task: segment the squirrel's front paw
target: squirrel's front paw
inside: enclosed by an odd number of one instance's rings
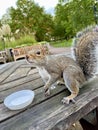
[[[69,104],[71,100],[74,104],[75,102],[75,100],[68,97],[64,97],[62,100],[62,103],[65,104]]]
[[[45,96],[49,96],[50,94],[50,90],[48,89],[44,89],[45,93]]]

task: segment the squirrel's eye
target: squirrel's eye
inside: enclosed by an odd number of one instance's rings
[[[40,51],[37,51],[36,54],[39,55],[40,55]]]

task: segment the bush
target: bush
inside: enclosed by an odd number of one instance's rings
[[[0,43],[0,50],[4,50],[5,46],[4,48],[4,44],[1,40]]]
[[[31,36],[28,35],[24,36],[17,40],[10,42],[6,42],[5,47],[8,48],[14,48],[18,46],[32,45],[32,44],[36,43],[36,41],[34,37],[35,36]]]

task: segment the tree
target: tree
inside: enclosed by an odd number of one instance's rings
[[[14,32],[18,29],[19,29],[22,35],[27,34],[31,34],[31,33],[35,34],[36,37],[38,41],[45,40],[45,36],[48,32],[49,36],[51,33],[51,31],[53,27],[53,23],[52,16],[48,14],[46,14],[43,8],[42,8],[37,4],[33,1],[31,0],[18,0],[16,4],[17,4],[17,7],[15,8],[11,7],[10,10],[11,23],[10,24],[11,27],[13,32]]]
[[[66,38],[67,39],[71,37],[75,36],[76,32],[81,30],[83,28],[88,27],[86,26],[91,25],[95,23],[94,19],[94,15],[93,10],[94,0],[70,0],[70,1],[66,3],[66,1],[64,4],[64,0],[60,0],[59,4],[56,7],[55,12],[56,10],[55,14],[55,18],[54,21],[55,19],[56,29],[54,30],[58,30],[59,34],[58,32],[59,37],[61,37],[60,31],[62,33],[62,37]]]

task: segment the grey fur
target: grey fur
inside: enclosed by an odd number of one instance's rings
[[[96,48],[98,45],[98,26],[96,25],[97,26],[92,26],[88,27],[81,32],[77,33],[77,34],[73,42],[73,49],[75,57],[76,60],[80,67],[82,68],[83,72],[85,75],[87,79],[93,77],[98,69],[97,70],[98,62],[98,56],[96,56]]]

